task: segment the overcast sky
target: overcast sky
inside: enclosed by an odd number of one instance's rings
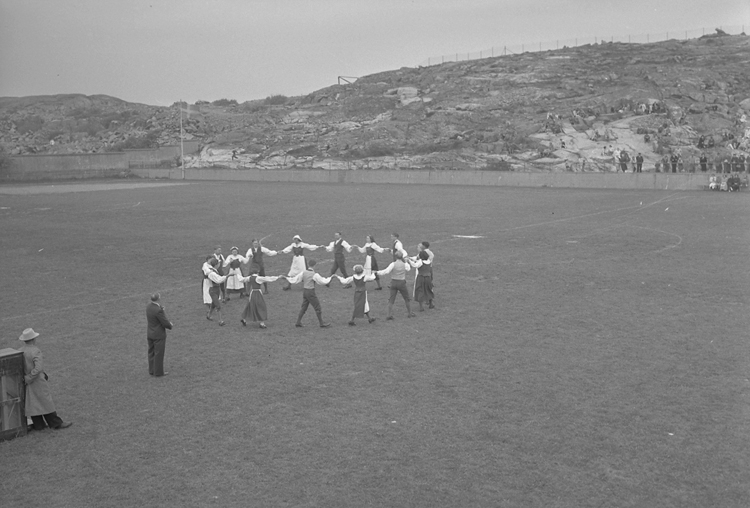
[[[707,34],[719,26],[746,26],[750,32],[750,0],[485,0],[6,0],[0,0],[0,97],[66,93],[105,94],[136,102],[166,106],[178,100],[261,99],[273,94],[302,95],[336,83],[338,75],[357,76],[422,64],[430,57],[478,51],[498,46],[581,38],[670,32],[684,36],[685,30],[706,28]]]

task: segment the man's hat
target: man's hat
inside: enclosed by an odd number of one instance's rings
[[[23,332],[21,336],[19,336],[19,340],[24,341],[24,342],[29,341],[39,336],[41,334],[36,333],[32,328],[28,328],[23,331]]]

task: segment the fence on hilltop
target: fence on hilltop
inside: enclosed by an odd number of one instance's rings
[[[672,40],[685,40],[700,37],[704,35],[718,33],[714,30],[720,30],[729,35],[745,35],[745,25],[734,25],[732,26],[720,26],[715,29],[709,29],[703,28],[699,29],[631,35],[633,34],[604,37],[584,37],[569,39],[560,39],[551,41],[526,43],[511,45],[496,46],[476,52],[450,54],[430,57],[418,65],[420,67],[438,65],[443,63],[465,61],[531,52],[541,52],[555,50],[567,47],[577,47],[592,44],[611,42],[638,44],[661,42]]]

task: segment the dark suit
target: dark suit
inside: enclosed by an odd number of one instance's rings
[[[167,318],[164,310],[162,306],[155,302],[150,302],[146,307],[147,327],[148,355],[149,374],[156,376],[164,376],[163,361],[165,352],[166,338],[166,329],[172,329],[172,324]]]

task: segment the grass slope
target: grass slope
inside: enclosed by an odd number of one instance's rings
[[[750,505],[748,447],[747,255],[750,239],[743,225],[750,215],[747,194],[449,187],[343,186],[208,182],[183,186],[24,196],[0,195],[0,253],[4,260],[0,347],[18,347],[17,337],[28,325],[38,330],[59,413],[76,424],[67,431],[38,433],[0,444],[0,497],[4,506],[104,507],[115,506],[264,506],[275,507],[428,506],[617,506],[744,507]],[[395,322],[384,321],[387,291],[368,293],[377,323],[347,327],[353,294],[336,283],[318,290],[330,329],[319,329],[310,310],[301,329],[293,327],[301,299],[300,289],[282,293],[278,282],[270,287],[268,331],[238,324],[243,303],[234,297],[226,306],[227,327],[205,321],[199,286],[202,259],[216,243],[247,249],[250,237],[265,237],[269,248],[284,248],[296,233],[310,243],[328,243],[337,229],[357,245],[370,233],[384,246],[391,231],[398,231],[410,253],[423,238],[434,244],[437,309],[408,320],[402,302],[395,303]],[[159,290],[175,327],[167,342],[167,378],[147,376],[144,309],[150,292]],[[268,273],[286,273],[291,258],[284,254],[267,260]],[[315,251],[321,272],[327,275],[332,255]],[[348,255],[349,268],[362,256]]]

